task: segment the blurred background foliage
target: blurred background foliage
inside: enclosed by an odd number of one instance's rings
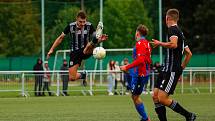
[[[0,57],[23,56],[41,55],[41,5],[40,0],[0,0]],[[135,44],[134,35],[137,25],[141,23],[147,25],[150,31],[147,37],[150,41],[153,38],[159,39],[158,14],[158,0],[104,0],[103,18],[104,24],[104,33],[109,34],[109,40],[102,45],[106,48],[131,48]],[[166,10],[170,8],[176,8],[180,10],[180,19],[179,23],[187,39],[190,43],[191,48],[194,54],[214,53],[215,42],[215,26],[213,26],[215,19],[215,0],[162,0],[163,28],[163,42],[166,38],[166,28],[164,19]],[[76,13],[82,8],[86,11],[89,21],[96,27],[99,21],[99,15],[100,5],[99,0],[45,0],[45,49],[46,53],[55,40],[69,23],[75,20]],[[57,49],[69,49],[69,41],[64,41]],[[152,53],[157,54],[157,49]]]

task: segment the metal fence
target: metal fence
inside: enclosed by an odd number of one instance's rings
[[[182,78],[178,83],[177,87],[175,91],[177,93],[213,93],[215,88],[214,89],[215,73],[215,69],[211,68],[189,68],[183,71]],[[0,96],[2,93],[11,92],[17,92],[22,96],[31,96],[35,94],[35,76],[37,75],[41,75],[44,81],[43,74],[35,74],[35,72],[33,71],[0,71]],[[68,85],[68,90],[67,90],[69,94],[76,92],[81,93],[84,95],[88,95],[86,94],[92,95],[96,93],[97,92],[107,92],[107,87],[108,83],[107,79],[108,71],[106,70],[88,70],[87,82],[87,86],[82,85],[82,80],[78,80],[73,82],[69,82]],[[66,71],[49,71],[52,76],[52,78],[50,82],[49,83],[50,92],[55,95],[58,96],[62,95],[63,90],[62,85],[62,79],[61,77],[63,72],[65,73]],[[119,82],[118,87],[118,91],[122,94],[124,94],[125,90],[124,84]],[[152,86],[155,78],[156,79],[157,75],[156,73],[151,73],[150,77],[151,77],[149,82],[152,82]],[[43,85],[39,91],[43,92]],[[100,75],[102,75],[102,80],[100,79]],[[125,79],[121,78],[122,82]],[[44,73],[42,70],[40,73]],[[121,72],[117,72],[122,74],[124,74]],[[149,91],[152,89],[146,89]]]

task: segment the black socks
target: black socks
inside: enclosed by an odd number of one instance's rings
[[[173,100],[170,106],[168,107],[170,108],[174,111],[186,117],[189,117],[190,116],[190,112],[189,112],[182,107],[179,103]]]
[[[166,113],[166,109],[165,106],[159,103],[155,103],[155,110],[157,114],[160,121],[167,121]]]

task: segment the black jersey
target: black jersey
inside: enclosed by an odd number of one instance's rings
[[[189,47],[188,46],[187,42],[185,42],[185,38],[182,31],[180,29],[177,25],[175,25],[168,28],[168,42],[171,40],[169,40],[171,36],[177,36],[178,38],[177,44],[177,48],[166,48],[166,51],[165,58],[163,71],[168,72],[175,72],[181,69],[182,58],[184,49],[185,47]]]
[[[71,51],[75,51],[77,50],[84,49],[86,46],[91,37],[91,36],[95,30],[91,23],[90,22],[86,22],[85,26],[81,29],[77,27],[77,23],[75,22],[71,23],[64,29],[64,34],[69,34],[70,43],[70,47]]]

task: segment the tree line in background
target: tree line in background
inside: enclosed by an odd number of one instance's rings
[[[0,57],[16,56],[41,55],[41,10],[40,1],[36,0],[1,0],[0,5]],[[148,39],[159,38],[158,17],[158,0],[104,0],[103,18],[104,26],[104,33],[109,34],[109,41],[107,41],[102,45],[106,48],[131,48],[134,44],[134,35],[137,25],[141,23],[147,25],[150,31],[149,34]],[[166,32],[165,19],[165,13],[168,8],[176,8],[180,10],[181,19],[180,19],[179,23],[194,53],[214,53],[215,51],[213,48],[215,45],[214,41],[215,39],[215,26],[212,25],[215,20],[215,0],[162,0],[163,30],[163,42],[166,38],[165,33]],[[88,20],[93,23],[95,28],[99,21],[99,0],[82,0],[82,5],[80,0],[45,0],[45,40],[46,53],[54,41],[61,33],[65,29],[66,25],[75,20],[76,14],[84,4],[84,8],[88,16]],[[57,49],[69,49],[69,41],[64,41]],[[153,52],[157,53],[158,49]]]

